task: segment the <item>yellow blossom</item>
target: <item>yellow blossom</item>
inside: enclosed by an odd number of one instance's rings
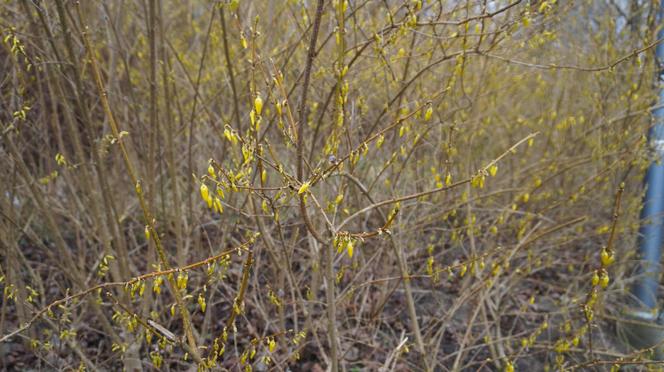
[[[310,184],[307,180],[307,182],[304,182],[300,187],[298,191],[298,195],[302,194],[307,192],[310,186]]]
[[[261,115],[263,107],[263,101],[260,95],[257,95],[254,101],[254,105],[256,113],[259,115]]]
[[[426,111],[424,116],[424,120],[427,121],[429,121],[431,119],[433,112],[433,108],[430,106],[429,106]]]

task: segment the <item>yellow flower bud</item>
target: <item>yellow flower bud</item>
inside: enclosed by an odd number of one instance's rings
[[[426,111],[424,116],[424,120],[427,121],[429,121],[431,119],[433,112],[433,108],[430,106],[429,106]]]
[[[243,48],[243,49],[247,49],[248,47],[248,43],[242,32],[241,34],[241,44]]]
[[[496,164],[492,164],[489,168],[489,173],[493,178],[497,173],[498,168]]]
[[[607,249],[603,248],[600,255],[601,261],[603,267],[607,267],[612,264],[615,260],[614,254],[611,252],[607,251]]]
[[[177,278],[176,284],[179,289],[185,289],[187,285],[188,279],[188,278],[187,274],[183,273],[180,273]]]
[[[606,288],[608,286],[610,279],[608,273],[604,272],[603,272],[600,278],[600,285],[602,288]]]
[[[460,269],[459,276],[462,277],[464,276],[467,271],[467,266],[464,264],[463,263]]]
[[[202,312],[204,313],[206,309],[206,303],[205,299],[201,293],[200,292],[197,300]]]
[[[302,194],[308,191],[310,185],[308,181],[302,184],[298,191],[298,195]]]
[[[61,153],[57,153],[55,157],[56,163],[61,166],[67,165],[66,164],[66,160],[62,154]]]
[[[158,295],[161,293],[161,283],[163,282],[163,278],[161,277],[156,277],[153,283],[153,292]]]
[[[260,95],[257,95],[254,101],[254,105],[256,113],[259,115],[261,115],[263,107],[263,101]]]
[[[382,133],[378,139],[377,138],[376,144],[376,148],[380,148],[382,145],[384,141],[384,139],[385,139],[383,134]]]
[[[215,197],[213,206],[215,211],[221,214],[222,212],[223,214],[223,207],[221,203],[221,200],[217,197]]]
[[[225,128],[224,131],[224,135],[227,140],[233,144],[237,144],[238,143],[238,139],[234,132],[230,130],[227,128]]]
[[[483,188],[484,186],[485,180],[485,176],[482,174],[477,174],[471,178],[471,186],[475,188]]]
[[[204,184],[201,184],[200,189],[200,194],[203,200],[207,202],[210,198],[209,191],[208,187]]]
[[[270,339],[268,346],[271,353],[274,352],[274,351],[276,347],[276,343],[274,339]]]

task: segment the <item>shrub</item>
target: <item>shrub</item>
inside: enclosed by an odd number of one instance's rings
[[[4,368],[93,369],[187,368],[276,369],[426,370],[583,368],[646,363],[647,353],[625,351],[611,331],[631,274],[643,172],[649,161],[645,140],[655,96],[656,3],[642,1],[630,8],[604,2],[510,1],[247,1],[195,2],[146,1],[54,2],[6,2],[1,5],[2,123],[1,279],[4,288],[0,324]]]

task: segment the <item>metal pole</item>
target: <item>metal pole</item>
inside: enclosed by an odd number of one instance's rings
[[[645,177],[646,192],[641,213],[642,224],[639,231],[639,253],[642,264],[640,268],[640,275],[632,290],[635,297],[640,301],[642,306],[646,307],[650,310],[655,310],[657,306],[657,292],[661,267],[660,263],[662,246],[664,241],[664,108],[658,108],[653,111],[655,122],[648,134],[649,141],[656,157],[649,167]],[[659,44],[656,48],[656,66],[660,69],[658,77],[659,91],[659,98],[657,106],[662,106],[664,102],[664,64],[664,44]],[[661,23],[664,16],[664,0],[660,1],[659,19]],[[664,38],[664,27],[658,31],[658,39]]]
[[[639,302],[636,307],[632,306],[625,309],[624,318],[618,324],[618,335],[636,349],[654,348],[652,357],[657,360],[664,360],[664,313],[659,311],[657,295],[661,270],[660,260],[662,255],[662,246],[664,242],[664,108],[658,108],[652,111],[655,121],[648,134],[649,142],[655,156],[647,171],[644,181],[646,189],[641,216],[641,222],[638,241],[638,250],[641,263],[638,276],[632,288],[632,294]],[[660,69],[657,80],[659,91],[659,98],[656,107],[664,105],[664,45],[660,44],[656,48],[656,66]],[[658,26],[664,19],[664,0],[660,0]],[[664,37],[664,29],[660,28],[657,36],[660,41]]]

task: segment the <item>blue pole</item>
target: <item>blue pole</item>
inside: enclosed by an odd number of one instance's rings
[[[655,153],[656,159],[650,164],[645,177],[646,192],[641,213],[642,224],[639,231],[639,252],[642,263],[639,277],[633,288],[633,294],[642,304],[650,309],[657,309],[657,291],[659,283],[661,250],[664,240],[664,108],[658,108],[653,111],[655,122],[648,134],[649,141]],[[659,44],[656,48],[656,66],[660,69],[658,77],[659,93],[658,107],[664,105],[664,44]],[[664,18],[664,0],[660,1],[659,17],[660,23]],[[658,40],[664,38],[664,27],[658,31]]]

